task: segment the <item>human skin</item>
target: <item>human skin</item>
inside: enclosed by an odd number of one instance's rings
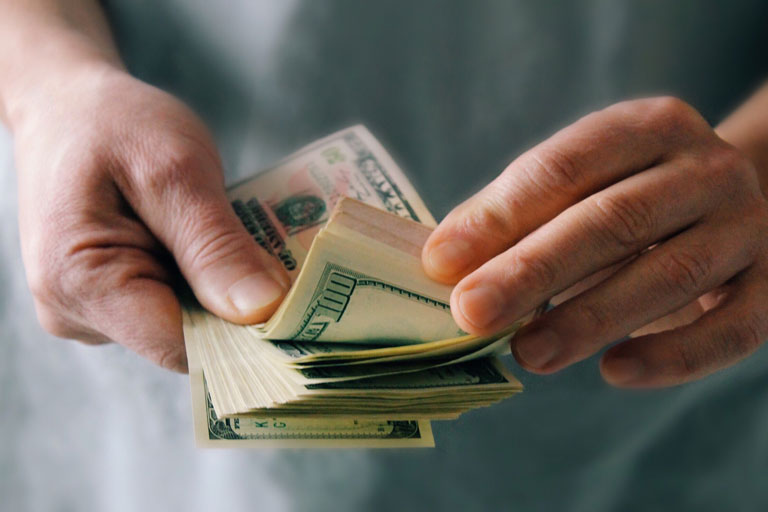
[[[762,90],[714,132],[692,107],[669,97],[622,103],[588,116],[517,158],[493,183],[453,211],[433,234],[423,252],[425,271],[435,279],[457,285],[452,296],[452,313],[461,327],[474,334],[495,331],[556,294],[562,304],[526,328],[513,342],[514,353],[524,368],[548,374],[589,356],[626,333],[637,336],[608,350],[600,363],[605,379],[615,385],[641,387],[671,385],[697,378],[742,359],[756,349],[766,335],[766,191],[768,187],[768,92]],[[221,168],[214,144],[202,122],[176,99],[129,76],[121,64],[100,9],[93,0],[0,0],[0,114],[14,135],[19,180],[20,230],[25,267],[41,324],[53,334],[92,343],[115,340],[166,368],[185,370],[179,305],[171,287],[178,268],[204,306],[232,322],[249,323],[266,319],[282,299],[287,283],[281,268],[256,245],[237,220],[225,198]]]
[[[423,250],[423,267],[432,278],[456,284],[450,300],[454,320],[469,333],[486,334],[503,327],[552,297],[559,305],[521,330],[511,343],[518,362],[529,371],[547,375],[589,357],[614,341],[631,334],[631,338],[606,350],[600,366],[604,380],[619,387],[665,387],[697,379],[734,363],[754,352],[768,336],[768,164],[768,90],[763,89],[714,131],[694,109],[676,98],[652,98],[619,103],[585,117],[518,157],[490,184],[452,211],[434,231]]]
[[[41,325],[54,335],[90,343],[118,342],[165,368],[186,371],[180,307],[172,286],[181,272],[201,304],[231,322],[250,323],[266,320],[279,304],[290,282],[279,264],[257,245],[236,217],[225,195],[223,175],[217,149],[205,126],[190,109],[171,96],[130,76],[121,64],[99,6],[92,0],[0,0],[0,115],[13,134],[18,180],[20,237],[26,274]]]

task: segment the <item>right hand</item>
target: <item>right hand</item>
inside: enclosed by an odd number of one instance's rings
[[[42,101],[38,100],[13,126],[18,173],[20,230],[23,258],[40,323],[52,334],[89,343],[117,342],[158,364],[180,372],[186,369],[180,306],[170,284],[179,268],[200,302],[212,312],[234,323],[262,322],[276,310],[290,283],[279,263],[258,246],[239,221],[226,197],[220,160],[210,134],[196,115],[173,97],[112,67],[93,66],[76,71]]]

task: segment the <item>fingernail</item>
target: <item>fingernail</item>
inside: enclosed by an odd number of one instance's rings
[[[462,314],[467,321],[478,328],[483,328],[488,326],[498,319],[504,309],[504,297],[497,287],[490,285],[483,285],[461,292],[458,299],[458,305]]]
[[[247,315],[252,314],[276,301],[285,293],[286,289],[267,271],[263,271],[246,276],[235,283],[230,287],[227,294],[230,301],[242,314]]]
[[[639,358],[617,357],[605,359],[603,365],[603,373],[604,377],[609,384],[616,385],[623,385],[628,384],[640,378],[645,371],[645,365]]]
[[[560,350],[560,342],[559,337],[549,329],[537,328],[528,332],[521,331],[516,340],[514,346],[517,355],[525,364],[537,369],[543,368],[557,356]]]
[[[281,285],[284,291],[289,289],[292,283],[288,275],[280,269],[273,267],[269,267],[267,271],[272,277],[276,281]]]
[[[442,275],[455,275],[460,273],[468,267],[472,260],[474,255],[470,243],[462,239],[453,239],[442,242],[428,252],[428,260],[432,268],[438,273]]]

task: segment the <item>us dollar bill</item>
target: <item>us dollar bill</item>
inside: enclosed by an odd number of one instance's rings
[[[405,218],[430,226],[435,226],[436,222],[413,187],[391,157],[364,126],[358,125],[335,133],[311,144],[251,178],[229,188],[228,195],[238,216],[257,242],[281,262],[288,273],[293,277],[297,275],[317,233],[324,225],[337,202],[346,196]]]
[[[228,417],[247,413],[276,414],[301,411],[313,415],[367,415],[372,413],[389,415],[388,419],[422,419],[455,416],[472,408],[485,406],[521,391],[523,386],[493,356],[447,364],[434,363],[420,368],[413,368],[407,362],[378,376],[375,369],[360,371],[361,366],[351,366],[296,369],[274,357],[278,350],[272,342],[241,336],[238,327],[218,318],[211,318],[206,313],[191,308],[184,311],[185,329],[191,368],[193,359],[198,364],[197,354],[202,354],[203,367],[208,383],[209,399],[220,417]]]
[[[302,411],[292,414],[288,411],[265,411],[260,414],[243,414],[221,418],[215,410],[202,368],[196,338],[187,336],[187,351],[189,367],[195,440],[198,447],[211,448],[402,448],[434,447],[434,440],[430,422],[426,420],[416,420],[395,415],[391,418],[374,415],[355,417],[348,415],[323,416]],[[184,328],[187,332],[191,324],[187,321]]]
[[[226,418],[219,418],[211,402],[202,374],[198,373],[191,378],[198,380],[193,387],[201,394],[194,401],[195,407],[194,416],[197,445],[201,447],[224,448],[238,447],[283,448],[399,448],[434,447],[434,440],[430,422],[426,420],[397,420],[372,418],[330,417],[320,417],[313,415],[268,414],[264,415],[254,414],[238,415]]]
[[[205,446],[427,446],[433,443],[429,419],[451,419],[472,408],[487,406],[521,391],[523,387],[496,358],[508,350],[510,337],[536,311],[500,332],[482,337],[467,335],[453,320],[449,307],[452,287],[429,279],[423,271],[419,254],[436,223],[419,196],[389,155],[363,126],[351,127],[312,144],[228,192],[234,209],[253,238],[285,267],[293,282],[287,296],[269,321],[253,326],[234,325],[207,312],[189,294],[183,298],[184,333],[189,361],[197,442]]]

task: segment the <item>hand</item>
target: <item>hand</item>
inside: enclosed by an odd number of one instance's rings
[[[518,319],[544,301],[573,286],[567,300],[522,330],[513,340],[513,352],[522,366],[536,373],[552,373],[592,355],[611,342],[634,332],[636,336],[609,349],[601,360],[601,374],[611,384],[630,387],[650,387],[674,385],[704,376],[750,355],[768,336],[768,205],[760,189],[755,166],[737,150],[721,139],[695,110],[677,99],[663,98],[623,102],[585,117],[513,161],[498,178],[449,214],[428,240],[423,253],[424,269],[436,280],[457,284],[450,299],[453,316],[460,327],[473,334],[491,333]]]
[[[73,71],[56,89],[56,94],[26,113],[13,128],[19,178],[20,230],[24,263],[41,325],[55,335],[91,343],[116,341],[166,368],[184,371],[186,366],[180,307],[170,285],[177,271],[174,261],[204,307],[233,322],[250,323],[265,320],[279,304],[290,282],[277,262],[258,246],[240,223],[225,196],[221,166],[214,143],[200,120],[175,98],[110,67],[99,65]]]

